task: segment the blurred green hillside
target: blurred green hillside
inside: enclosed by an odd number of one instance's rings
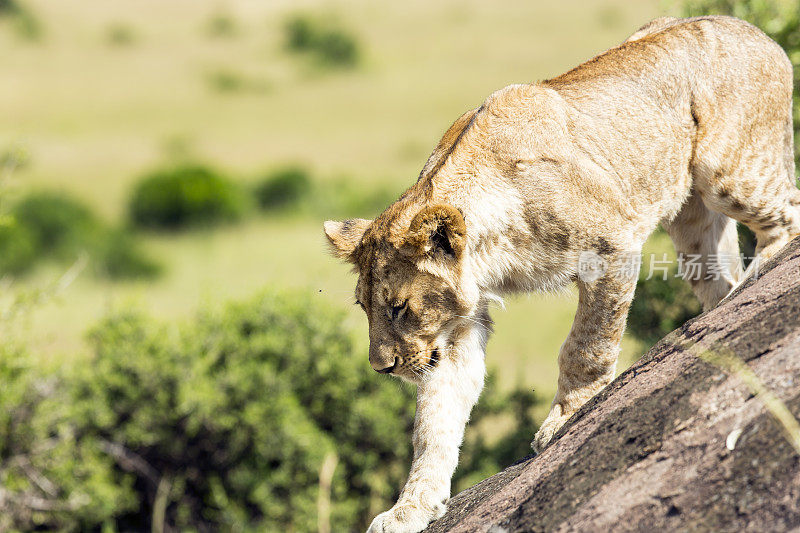
[[[27,0],[23,5],[38,20],[39,36],[25,38],[13,21],[0,19],[0,67],[5,76],[0,88],[0,150],[25,149],[29,161],[14,172],[7,188],[12,197],[29,189],[62,191],[85,201],[111,224],[122,224],[135,181],[166,162],[190,158],[206,161],[246,182],[256,180],[265,170],[287,164],[304,164],[318,181],[386,189],[396,195],[412,183],[429,152],[455,117],[500,87],[552,76],[621,41],[641,24],[659,14],[657,2],[591,1],[578,4],[505,0],[501,2],[250,2],[127,2]],[[162,317],[185,316],[201,304],[244,296],[266,285],[311,288],[319,297],[348,308],[348,321],[362,332],[360,350],[366,346],[365,322],[351,305],[354,280],[346,268],[327,255],[321,231],[321,220],[340,213],[261,215],[239,224],[178,234],[153,233],[143,240],[147,254],[160,262],[164,273],[154,281],[114,282],[82,275],[67,289],[28,318],[22,334],[45,359],[69,357],[84,348],[83,332],[109,310],[135,303]],[[523,383],[546,395],[555,388],[557,350],[568,330],[575,307],[573,295],[527,296],[509,300],[506,311],[496,310],[497,332],[489,347],[489,364],[498,367],[501,384]],[[299,13],[335,22],[358,39],[360,56],[355,69],[322,69],[312,59],[287,51],[284,28],[289,17]],[[44,266],[20,284],[38,286],[60,276],[62,266]],[[375,216],[375,211],[348,213],[352,216]],[[627,354],[638,354],[639,347],[629,343]]]

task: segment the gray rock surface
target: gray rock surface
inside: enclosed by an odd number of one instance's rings
[[[429,532],[520,531],[800,531],[800,459],[782,427],[741,375],[707,357],[735,353],[796,416],[800,415],[800,239],[795,239],[746,283],[714,309],[696,318],[665,338],[572,417],[540,455],[525,459],[452,498],[446,515],[428,527]]]

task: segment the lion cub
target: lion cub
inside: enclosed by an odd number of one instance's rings
[[[667,230],[678,253],[700,255],[702,271],[692,282],[694,292],[708,310],[744,278],[738,253],[736,220],[756,233],[758,258],[769,258],[800,231],[800,193],[795,186],[792,119],[792,66],[781,48],[753,26],[728,16],[684,19],[660,18],[637,31],[629,40],[557,78],[533,84],[509,86],[489,96],[482,105],[457,119],[432,153],[415,184],[374,221],[359,219],[325,223],[325,231],[336,254],[356,266],[359,275],[355,294],[369,321],[369,362],[376,371],[400,377],[419,385],[413,438],[414,456],[408,479],[395,506],[374,518],[369,532],[416,532],[444,513],[466,422],[484,384],[484,349],[490,330],[489,303],[497,294],[551,289],[576,282],[580,298],[573,326],[560,351],[558,389],[550,412],[532,443],[540,452],[575,411],[612,380],[629,306],[633,298],[642,244],[660,222]],[[580,272],[579,263],[586,257],[597,259],[591,272]]]

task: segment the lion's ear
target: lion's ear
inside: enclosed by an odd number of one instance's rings
[[[372,222],[371,220],[359,219],[351,219],[343,221],[326,221],[324,224],[324,230],[332,249],[333,253],[340,258],[352,262],[354,261],[353,252],[360,242],[364,233]]]
[[[412,220],[401,248],[404,253],[417,256],[426,255],[436,256],[437,255],[449,258],[459,259],[463,253],[466,243],[466,227],[463,215],[459,210],[452,206],[444,204],[439,204],[423,208],[417,213]]]

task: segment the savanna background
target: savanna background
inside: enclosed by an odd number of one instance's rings
[[[698,0],[665,5],[656,1],[533,2],[520,0],[419,2],[307,1],[135,2],[0,0],[0,431],[0,530],[361,530],[397,496],[410,462],[414,388],[374,373],[367,363],[366,321],[354,303],[352,273],[327,254],[321,226],[326,218],[374,217],[414,181],[430,151],[453,120],[502,86],[552,77],[618,43],[650,19],[667,14],[730,13],[753,21],[785,47],[795,65],[800,64],[800,1]],[[569,329],[577,301],[574,292],[513,297],[493,312],[496,332],[488,347],[489,383],[468,432],[453,490],[461,490],[523,457],[556,387],[558,349]],[[667,332],[699,312],[699,306],[673,269],[666,280],[650,279],[645,265],[624,344],[620,372]],[[675,256],[663,231],[648,242],[647,254]]]

